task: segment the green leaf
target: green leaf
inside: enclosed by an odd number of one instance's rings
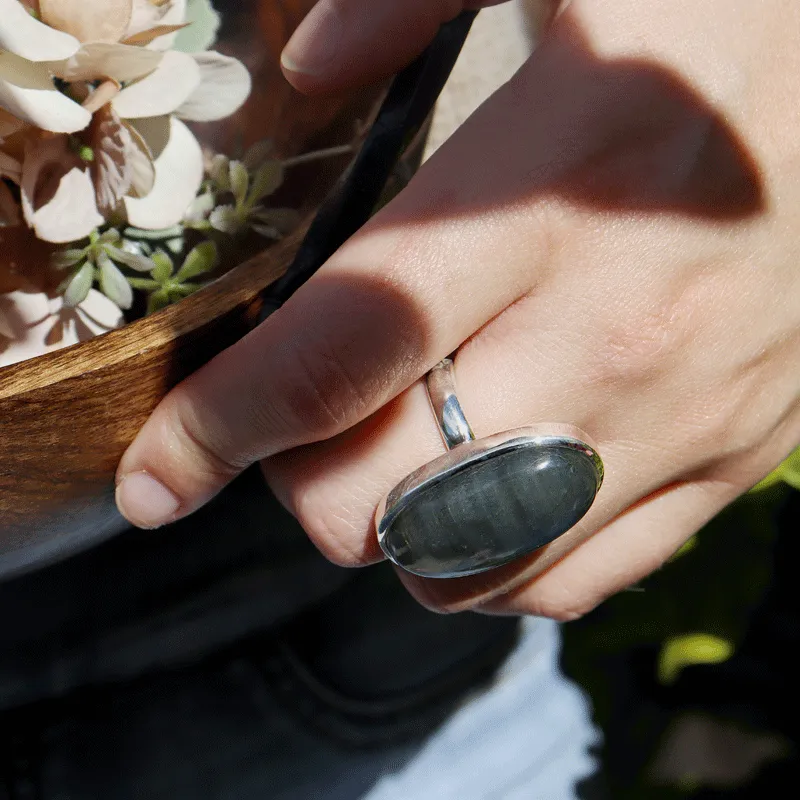
[[[212,227],[218,231],[232,236],[237,234],[241,227],[239,219],[233,206],[225,205],[214,209],[209,216],[209,221]]]
[[[163,250],[159,250],[154,253],[152,257],[155,267],[151,274],[154,281],[156,281],[160,284],[164,283],[172,277],[174,269],[174,265],[172,260]]]
[[[132,306],[133,300],[132,288],[125,276],[111,260],[105,252],[101,252],[98,258],[98,264],[100,272],[99,283],[102,292],[121,309],[128,309]]]
[[[191,279],[211,271],[216,267],[218,259],[218,253],[216,245],[213,241],[206,241],[196,246],[187,256],[183,264],[175,277],[176,283],[182,284]]]
[[[176,256],[180,255],[184,251],[185,242],[184,237],[174,238],[167,240],[164,244],[167,250],[172,254]]]
[[[187,283],[183,284],[171,287],[170,294],[177,299],[188,296],[198,291],[209,284]]]
[[[750,490],[753,492],[758,492],[763,491],[781,482],[785,482],[795,489],[800,490],[800,447],[792,455],[777,468],[763,479]]]
[[[210,0],[188,0],[186,18],[186,22],[190,24],[178,33],[173,48],[187,53],[202,52],[208,50],[216,40],[221,21],[220,16],[213,8]]]
[[[247,199],[248,205],[252,207],[265,198],[273,194],[282,184],[284,180],[285,171],[281,162],[276,160],[268,160],[257,169],[253,177]]]
[[[82,249],[71,249],[55,251],[51,254],[50,265],[55,269],[64,269],[77,265],[86,255],[86,248]]]
[[[138,272],[151,272],[155,267],[153,260],[149,257],[133,253],[120,249],[109,244],[105,244],[104,249],[105,253],[114,261]]]
[[[120,241],[121,237],[120,233],[114,228],[110,228],[110,229],[101,234],[98,239],[98,244],[115,244]]]
[[[230,161],[228,157],[222,154],[217,154],[212,158],[208,173],[211,180],[220,192],[227,192],[231,190],[230,179]]]
[[[170,304],[169,294],[167,289],[162,288],[156,291],[148,297],[147,314],[149,315],[161,310]]]
[[[129,227],[123,232],[125,239],[151,241],[159,241],[183,235],[183,227],[179,224],[170,228],[157,230],[151,230]]]
[[[214,193],[208,191],[199,195],[192,203],[184,216],[184,222],[195,222],[204,221],[212,211],[216,204],[216,197]]]
[[[93,265],[87,262],[76,272],[67,285],[64,295],[64,304],[69,307],[73,308],[79,305],[86,299],[94,281],[94,269]]]
[[[659,679],[661,683],[667,685],[675,682],[683,669],[688,666],[700,664],[718,664],[728,660],[734,653],[734,645],[728,640],[708,634],[697,633],[677,636],[668,640],[663,644],[658,664]]]
[[[785,482],[796,490],[800,490],[800,450],[798,450],[793,458],[786,462],[783,467],[782,477]]]
[[[249,173],[243,163],[239,161],[231,161],[229,165],[229,178],[231,190],[234,196],[237,206],[242,206],[246,200],[250,183]]]
[[[127,279],[129,284],[133,289],[147,291],[154,291],[162,288],[162,284],[154,280],[141,278],[129,277]]]

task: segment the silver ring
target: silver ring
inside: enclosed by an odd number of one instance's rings
[[[590,509],[605,476],[602,461],[589,437],[576,427],[563,424],[535,425],[476,439],[457,398],[452,360],[445,359],[428,373],[426,381],[428,396],[448,452],[407,476],[383,498],[375,515],[379,543],[387,558],[408,572],[428,578],[451,578],[475,574],[502,566],[533,552],[555,540],[577,524]]]

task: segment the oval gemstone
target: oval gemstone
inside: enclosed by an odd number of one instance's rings
[[[405,505],[391,522],[381,541],[381,547],[391,560],[408,571],[421,576],[445,578],[470,575],[500,566],[530,553],[551,542],[571,528],[585,515],[594,501],[600,480],[594,460],[587,453],[558,444],[532,444],[520,448],[502,451],[414,490]]]

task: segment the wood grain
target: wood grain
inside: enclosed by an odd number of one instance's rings
[[[127,527],[113,504],[114,473],[120,457],[154,407],[175,384],[246,333],[258,319],[260,292],[286,270],[304,233],[300,231],[232,271],[206,289],[157,314],[92,341],[0,370],[0,578],[33,567],[93,544]],[[376,92],[316,100],[299,96],[285,83],[278,66],[279,50],[314,0],[236,0],[234,19],[227,19],[219,48],[237,54],[258,50],[258,62],[253,67],[256,90],[245,108],[232,123],[197,130],[205,140],[232,141],[235,130],[250,141],[271,136],[286,153],[338,138],[375,102]],[[319,198],[327,191],[336,175],[331,165],[297,175],[303,198]]]

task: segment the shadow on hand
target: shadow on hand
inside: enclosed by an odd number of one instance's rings
[[[717,109],[682,77],[660,65],[639,59],[602,60],[592,49],[575,21],[566,14],[553,30],[552,36],[498,95],[475,114],[416,178],[417,184],[373,226],[399,227],[534,203],[538,199],[578,209],[603,213],[673,215],[727,225],[758,216],[767,206],[760,168],[742,137]],[[476,577],[412,582],[426,587],[425,594],[434,606],[448,607],[506,584],[540,560],[543,568],[550,560],[546,547],[522,561]],[[376,327],[361,333],[377,355],[389,347],[394,328]],[[406,329],[426,330],[423,313],[415,313],[406,302]],[[381,297],[378,303],[400,309],[398,297]],[[482,159],[476,157],[475,141],[486,142]],[[461,174],[452,169],[455,163],[464,165]],[[390,363],[376,355],[374,363]],[[453,178],[443,186],[443,176]]]
[[[590,210],[670,213],[716,220],[736,220],[754,216],[765,208],[764,188],[758,165],[743,139],[723,114],[682,76],[655,62],[630,58],[608,60],[597,55],[575,19],[567,12],[556,22],[545,41],[513,79],[452,138],[441,155],[461,161],[465,177],[456,181],[463,192],[430,184],[430,216],[446,216],[545,198]],[[486,142],[482,158],[476,159],[475,140]]]

